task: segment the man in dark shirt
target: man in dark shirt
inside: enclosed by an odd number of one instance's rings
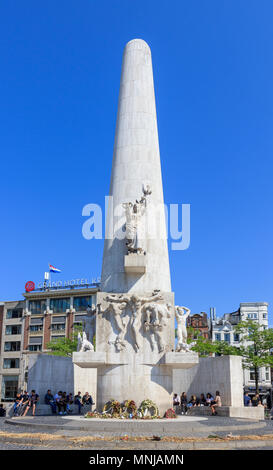
[[[54,402],[54,398],[52,394],[50,389],[49,389],[46,394],[44,399],[45,403],[51,407],[52,414],[56,414],[56,403]]]
[[[28,412],[29,408],[32,408],[32,413],[34,417],[35,414],[36,406],[39,399],[39,396],[36,392],[35,394],[35,390],[32,390],[30,394],[29,395],[28,402],[24,413],[23,416],[26,416],[27,412]]]
[[[260,402],[259,394],[257,394],[253,396],[252,401],[252,406],[258,406],[259,400]]]
[[[6,413],[6,411],[3,407],[3,404],[0,404],[0,417],[5,417]]]

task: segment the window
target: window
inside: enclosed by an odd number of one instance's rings
[[[21,325],[7,325],[6,328],[6,335],[16,335],[21,334]]]
[[[16,351],[20,351],[21,342],[20,341],[16,341],[14,342],[5,342],[4,347],[4,351],[7,352]]]
[[[16,395],[18,388],[18,376],[3,376],[2,398],[3,399],[9,400],[13,400],[16,396]]]
[[[265,313],[263,313],[263,319],[266,319],[267,318],[267,314]]]
[[[70,298],[68,297],[69,298],[51,299],[50,300],[50,310],[54,311],[52,312],[55,313],[66,312],[66,310],[70,308]]]
[[[19,358],[5,358],[3,362],[3,368],[6,369],[19,368],[19,362],[20,362]]]
[[[57,324],[52,324],[51,326],[51,330],[54,331],[61,331],[65,330],[65,324],[59,323]]]
[[[31,332],[43,331],[43,324],[39,324],[41,325],[30,325],[29,330]]]
[[[76,311],[86,311],[87,307],[90,306],[91,308],[92,304],[92,296],[83,296],[81,297],[74,297],[73,300],[73,306]]]
[[[46,301],[44,300],[36,300],[34,301],[29,301],[29,309],[31,312],[31,314],[43,314],[46,309]]]
[[[234,334],[234,342],[239,342],[240,340],[240,335],[235,333]]]
[[[224,336],[224,341],[230,343],[230,333],[225,333]]]
[[[30,350],[28,351],[41,351],[42,349],[42,345],[40,344],[38,345],[29,345],[28,349]]]
[[[22,316],[23,309],[8,309],[6,315],[6,319],[21,318]]]
[[[266,381],[269,381],[270,379],[270,369],[268,368],[266,368],[265,375]]]
[[[43,329],[43,319],[42,317],[34,318],[36,317],[32,318],[31,319],[30,324],[29,331],[32,332],[42,331]]]
[[[215,340],[217,341],[221,341],[221,333],[216,333],[215,336]]]
[[[250,371],[250,379],[251,381],[255,381],[255,372],[254,368],[251,368]]]

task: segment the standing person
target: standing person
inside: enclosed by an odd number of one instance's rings
[[[188,411],[187,402],[187,396],[185,392],[184,391],[181,395],[180,399],[181,409],[181,414],[184,415],[184,414],[187,415],[187,409]]]
[[[78,413],[81,414],[81,409],[83,405],[82,402],[82,398],[80,390],[77,395],[74,398],[74,402],[77,406],[78,404]]]
[[[39,395],[34,391],[36,390],[32,390],[30,395],[29,396],[27,405],[24,413],[23,416],[26,416],[27,413],[30,408],[32,408],[32,413],[34,417],[35,413],[35,412],[37,404],[39,399]]]
[[[54,400],[54,398],[52,394],[50,389],[49,389],[46,394],[44,398],[45,404],[49,405],[51,408],[51,410],[52,414],[56,414],[56,404]]]
[[[173,399],[173,406],[175,410],[175,413],[178,414],[179,407],[180,405],[180,401],[178,396],[175,392]]]
[[[211,406],[212,416],[217,415],[217,413],[215,409],[217,407],[221,407],[222,405],[221,400],[220,393],[221,392],[217,391],[216,392],[215,400],[211,402]]]
[[[2,402],[0,405],[0,417],[5,417],[6,415],[6,409],[4,408]]]
[[[249,406],[250,402],[251,402],[251,398],[249,397],[248,392],[245,392],[244,397],[244,406]]]

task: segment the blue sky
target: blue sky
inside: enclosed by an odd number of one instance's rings
[[[1,240],[0,300],[20,299],[26,280],[41,281],[48,262],[62,269],[62,275],[54,275],[57,280],[100,276],[102,257],[103,241],[82,239],[81,230],[84,219],[81,214],[83,205],[92,202],[102,204],[109,189],[122,54],[126,42],[134,38],[141,38],[148,42],[152,51],[165,203],[191,203],[191,245],[187,251],[170,251],[171,276],[177,304],[190,306],[193,312],[208,311],[210,306],[215,306],[218,315],[236,310],[241,301],[266,301],[273,304],[272,244],[273,234],[272,214],[273,80],[273,31],[272,27],[273,5],[272,1],[234,0],[183,1],[125,0],[32,1],[11,0],[0,5],[0,76]]]

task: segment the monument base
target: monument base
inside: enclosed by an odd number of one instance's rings
[[[105,403],[111,399],[114,399],[122,402],[129,399],[135,401],[138,407],[144,399],[150,399],[156,403],[159,409],[160,415],[164,415],[165,411],[172,406],[173,382],[173,367],[189,369],[198,363],[198,355],[191,353],[177,353],[169,352],[161,354],[161,358],[157,353],[146,359],[140,354],[128,357],[126,364],[121,355],[111,353],[89,352],[73,353],[73,363],[78,367],[84,368],[86,377],[88,377],[89,369],[97,368],[97,409],[101,412]]]

